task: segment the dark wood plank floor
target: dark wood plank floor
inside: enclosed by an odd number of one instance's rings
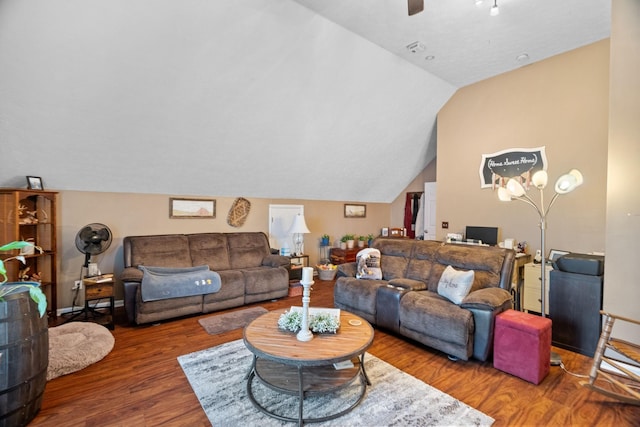
[[[242,338],[242,330],[237,330],[214,336],[208,335],[198,323],[199,316],[168,321],[148,326],[132,326],[127,324],[121,309],[117,312],[114,350],[101,361],[81,371],[52,380],[47,385],[41,411],[30,426],[204,426],[210,425],[177,361],[178,356]],[[552,367],[549,375],[537,386],[493,368],[491,362],[464,361],[452,362],[443,354],[376,328],[374,342],[369,352],[408,373],[493,417],[496,421],[495,426],[564,426],[568,425],[601,426],[640,426],[640,408],[621,404],[579,386],[580,379],[565,372],[559,367]],[[333,282],[316,281],[311,297],[311,306],[333,307]],[[592,359],[561,349],[553,349],[561,355],[567,370],[580,374],[587,374]],[[270,310],[301,304],[299,296],[257,304]]]

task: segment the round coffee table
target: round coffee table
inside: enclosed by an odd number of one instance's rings
[[[336,334],[315,334],[311,341],[304,342],[297,340],[295,333],[284,331],[278,328],[278,318],[287,310],[277,310],[261,315],[244,328],[244,344],[254,355],[251,368],[247,376],[247,393],[252,403],[265,414],[283,421],[303,423],[321,422],[339,417],[349,412],[363,400],[369,382],[364,367],[364,357],[366,349],[372,344],[374,333],[373,329],[367,321],[351,313],[341,310],[340,315],[340,328]],[[351,385],[355,380],[359,380],[359,394],[353,404],[347,408],[335,413],[316,418],[304,418],[303,408],[305,396],[325,394]],[[282,393],[299,396],[298,418],[273,413],[267,409],[255,398],[252,387],[253,381],[256,377],[269,388]],[[333,364],[351,360],[354,366],[343,369],[336,369]]]

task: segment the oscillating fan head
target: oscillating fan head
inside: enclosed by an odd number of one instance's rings
[[[77,233],[76,240],[76,246],[79,251],[88,255],[95,255],[104,252],[111,245],[112,235],[110,230],[105,224],[93,223],[84,227]]]

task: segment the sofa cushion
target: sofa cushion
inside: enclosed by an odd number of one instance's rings
[[[208,265],[212,271],[230,270],[230,265],[226,234],[222,233],[200,233],[188,235],[192,264],[195,265]]]
[[[465,270],[474,270],[474,282],[472,287],[472,291],[483,288],[499,286],[504,257],[502,254],[505,250],[500,248],[480,246],[472,246],[453,244],[450,244],[441,246],[436,255],[436,262],[443,266],[450,265],[456,269]]]
[[[191,267],[192,263],[190,255],[188,238],[183,235],[156,235],[154,236],[134,236],[128,237],[131,249],[131,266],[145,265],[150,266],[181,267]]]
[[[467,295],[468,295],[474,280],[474,270],[463,271],[459,271],[450,266],[447,266],[440,278],[438,286],[438,294],[445,297],[455,304],[460,304]]]
[[[430,277],[432,273],[436,254],[442,245],[442,242],[432,241],[415,241],[413,245],[414,246],[411,258],[409,262],[406,274],[406,278],[427,282],[426,278]]]
[[[241,269],[262,266],[263,259],[270,254],[270,249],[267,237],[264,233],[257,233],[226,233],[228,242],[230,266],[233,269]]]
[[[367,314],[371,319],[375,319],[376,309],[376,297],[378,288],[387,285],[385,281],[365,279],[357,279],[354,277],[340,277],[336,282],[334,289],[334,303],[336,307],[355,310],[359,313]]]
[[[450,342],[469,349],[469,355],[472,350],[472,338],[474,331],[474,322],[472,314],[469,310],[462,309],[445,298],[429,291],[416,291],[405,294],[400,302],[400,322],[403,328],[416,331],[423,335],[433,337],[443,341]]]

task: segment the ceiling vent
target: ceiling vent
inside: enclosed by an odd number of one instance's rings
[[[405,47],[411,52],[414,53],[423,52],[427,47],[422,43],[418,41],[411,43]]]

